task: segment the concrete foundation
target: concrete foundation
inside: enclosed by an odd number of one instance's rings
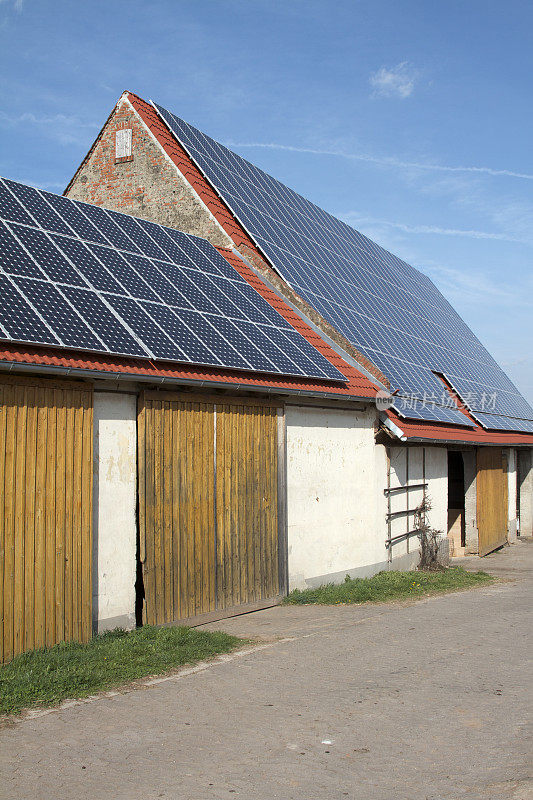
[[[94,502],[93,529],[93,629],[99,632],[117,627],[132,628],[135,624],[136,530],[136,396],[123,394],[94,393],[94,463],[93,486]]]

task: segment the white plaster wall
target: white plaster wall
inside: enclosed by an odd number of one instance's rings
[[[533,450],[520,449],[519,453],[520,469],[520,537],[529,537],[533,536]]]
[[[467,451],[463,451],[464,472],[465,480],[465,554],[477,554],[479,547],[478,543],[479,539],[477,524],[477,453],[474,449]]]
[[[353,411],[287,406],[286,411],[287,437],[287,492],[289,589],[300,588],[321,581],[315,579],[342,580],[348,571],[386,560],[383,526],[376,521],[376,486],[384,478],[376,479],[376,460],[380,463],[381,452],[377,453],[374,441],[375,411]]]
[[[388,479],[387,474],[389,466],[389,458],[387,449],[383,444],[375,445],[374,454],[375,490],[375,503],[376,515],[375,519],[376,529],[376,536],[379,543],[383,543],[383,547],[380,558],[384,560],[388,559],[388,554],[385,542],[388,536],[388,529],[387,520],[388,506],[387,497],[384,492],[388,484]]]
[[[94,393],[94,485],[93,552],[93,624],[99,631],[115,627],[133,627],[135,622],[136,534],[136,397],[132,395],[109,393]]]
[[[432,507],[428,515],[428,520],[430,527],[441,532],[443,537],[447,537],[448,523],[448,462],[447,449],[443,447],[425,447],[425,471],[427,486],[427,495],[431,503]]]

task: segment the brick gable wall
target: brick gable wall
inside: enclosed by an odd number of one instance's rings
[[[206,238],[218,247],[232,247],[231,240],[214,218],[194,191],[149,132],[126,98],[121,98],[111,114],[86,158],[76,173],[64,194],[70,198],[86,202],[136,216]],[[132,159],[115,160],[115,133],[120,128],[132,128]]]

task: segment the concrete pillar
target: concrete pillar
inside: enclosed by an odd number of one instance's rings
[[[135,395],[108,393],[94,393],[93,546],[93,629],[98,632],[118,627],[131,628],[135,626],[136,532],[136,497],[137,489],[136,460],[137,452],[136,429],[136,412],[137,400]]]
[[[477,554],[479,549],[478,531],[477,524],[477,503],[476,480],[477,471],[476,456],[476,450],[463,451],[465,495],[465,554]]]
[[[516,516],[517,496],[517,454],[515,448],[509,448],[507,456],[508,470],[508,539],[509,543],[515,543],[517,539],[517,520]]]
[[[533,537],[533,449],[520,449],[518,453],[519,467],[520,516],[519,527],[520,537]]]

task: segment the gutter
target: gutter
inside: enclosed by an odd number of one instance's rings
[[[45,374],[63,377],[70,377],[92,379],[96,378],[106,380],[117,384],[122,381],[156,384],[160,386],[188,386],[196,388],[208,388],[214,390],[230,390],[234,392],[246,392],[337,400],[338,401],[354,401],[367,403],[373,398],[366,396],[361,396],[297,389],[287,389],[282,387],[258,386],[253,386],[245,384],[229,384],[218,381],[200,380],[162,376],[154,376],[125,373],[116,373],[99,370],[31,364],[27,363],[0,361],[0,372],[10,373],[16,371],[26,372],[32,374]]]
[[[407,441],[415,443],[441,445],[463,445],[471,447],[492,447],[533,448],[533,442],[529,443],[511,442],[484,442],[468,440],[442,439],[434,439],[419,437],[409,437]]]

